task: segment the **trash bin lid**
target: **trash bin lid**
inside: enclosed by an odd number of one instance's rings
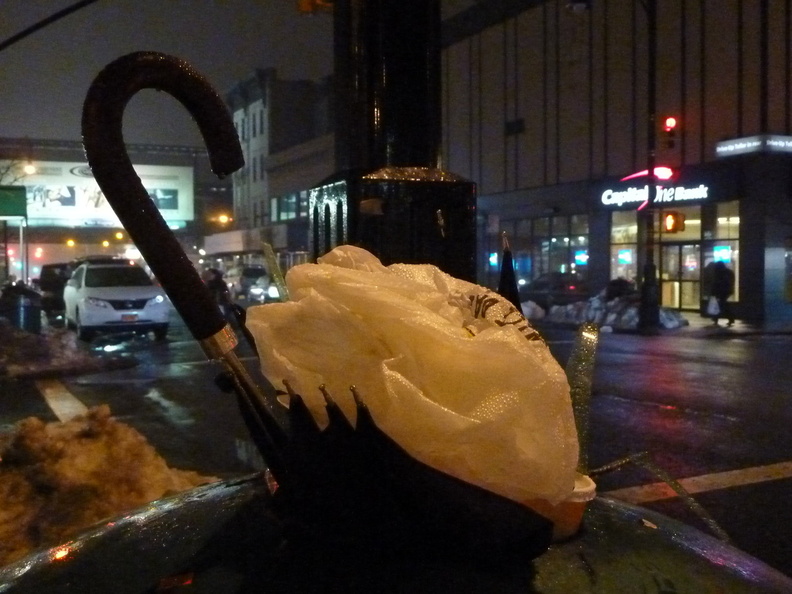
[[[650,510],[599,497],[588,506],[582,531],[570,540],[550,546],[550,550],[530,563],[511,560],[496,572],[480,570],[474,564],[434,559],[405,562],[392,559],[378,566],[363,565],[341,552],[314,551],[314,560],[335,553],[333,576],[319,575],[309,553],[303,557],[292,552],[287,569],[278,566],[283,560],[283,528],[273,511],[263,476],[254,475],[207,485],[150,504],[141,510],[110,520],[57,547],[42,550],[0,570],[0,590],[5,594],[91,592],[144,593],[164,590],[164,586],[190,582],[190,592],[288,591],[290,580],[332,579],[349,581],[346,585],[370,588],[344,591],[499,592],[535,592],[548,594],[656,590],[662,581],[668,591],[709,592],[792,592],[792,580],[754,558],[706,534]]]

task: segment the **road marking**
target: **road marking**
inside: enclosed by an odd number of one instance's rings
[[[700,493],[737,486],[741,486],[782,479],[792,478],[792,461],[703,475],[681,479],[677,481],[691,494]],[[633,504],[639,504],[677,497],[677,493],[666,484],[661,482],[609,491],[602,494]]]
[[[784,479],[792,478],[792,461],[684,478],[677,481],[691,494],[702,493],[726,488]],[[76,417],[87,413],[87,407],[78,399],[57,379],[43,379],[34,382],[52,411],[61,422],[66,422]],[[677,497],[677,493],[663,481],[640,486],[611,490],[601,494],[633,504],[647,503]]]
[[[87,408],[83,403],[67,390],[61,382],[56,379],[42,379],[35,382],[37,387],[42,394],[52,411],[61,422],[66,422],[77,416],[87,414]]]

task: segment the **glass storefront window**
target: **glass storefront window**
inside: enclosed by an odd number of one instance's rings
[[[637,216],[635,211],[616,211],[611,214],[611,231],[610,278],[622,278],[635,281],[638,277],[637,235],[638,231]]]
[[[515,227],[514,236],[515,238],[524,239],[528,239],[532,236],[531,227],[531,219],[524,219],[516,221],[514,227]]]
[[[588,226],[588,216],[584,215],[574,215],[570,216],[569,231],[571,235],[588,235],[589,231]]]
[[[735,301],[739,300],[739,283],[740,269],[739,242],[736,240],[715,240],[706,242],[703,246],[702,251],[704,268],[702,270],[701,282],[702,286],[702,296],[707,297],[710,295],[711,276],[714,265],[716,261],[722,261],[735,273],[735,293],[730,299]]]
[[[636,244],[615,244],[611,246],[610,268],[611,272],[611,279],[620,278],[635,280],[637,277],[637,253]]]
[[[611,220],[611,244],[623,244],[636,243],[638,230],[637,219],[635,211],[618,211],[612,213]]]
[[[556,216],[551,218],[552,237],[561,237],[568,236],[569,232],[569,218],[567,217]]]
[[[717,204],[717,213],[715,233],[715,237],[721,239],[739,239],[739,225],[740,221],[739,212],[739,201],[733,201],[731,202]]]
[[[526,284],[539,276],[548,272],[574,273],[585,279],[588,262],[588,215],[565,216],[544,217],[536,219],[519,219],[508,221],[500,221],[499,230],[506,233],[510,242],[519,285]],[[487,274],[489,284],[496,283],[500,265],[499,258],[501,250],[501,235],[490,235],[489,241]]]
[[[568,256],[568,245],[562,238],[554,237],[548,242],[549,252],[549,271],[570,272],[570,264]]]

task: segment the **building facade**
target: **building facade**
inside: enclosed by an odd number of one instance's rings
[[[790,176],[792,137],[792,6],[781,0],[714,2],[703,0],[595,0],[571,3],[564,0],[492,0],[463,4],[445,20],[443,35],[444,167],[479,183],[479,282],[497,287],[501,233],[508,232],[521,280],[526,283],[546,272],[570,272],[596,292],[616,277],[640,281],[643,264],[653,260],[658,270],[661,305],[698,313],[707,295],[707,273],[713,262],[723,260],[737,273],[736,310],[747,321],[774,323],[792,322],[792,188]],[[659,220],[668,210],[685,215],[685,231],[664,234]],[[639,176],[652,164],[670,168],[671,178],[657,180]],[[668,116],[678,123],[667,132],[663,126]]]
[[[240,140],[246,165],[233,175],[233,193],[234,229],[208,236],[204,242],[207,254],[220,269],[243,264],[264,264],[263,243],[269,243],[279,255],[284,269],[306,260],[308,252],[308,190],[331,174],[334,166],[331,102],[331,78],[320,81],[288,81],[279,79],[275,69],[255,70],[251,77],[238,83],[228,94],[227,99]]]

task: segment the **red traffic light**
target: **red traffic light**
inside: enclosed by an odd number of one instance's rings
[[[663,125],[663,129],[665,137],[665,144],[667,148],[674,148],[675,144],[677,127],[679,122],[677,118],[673,116],[670,116],[665,118]]]
[[[674,233],[685,230],[685,215],[677,211],[662,211],[662,224],[663,232],[668,233]]]

